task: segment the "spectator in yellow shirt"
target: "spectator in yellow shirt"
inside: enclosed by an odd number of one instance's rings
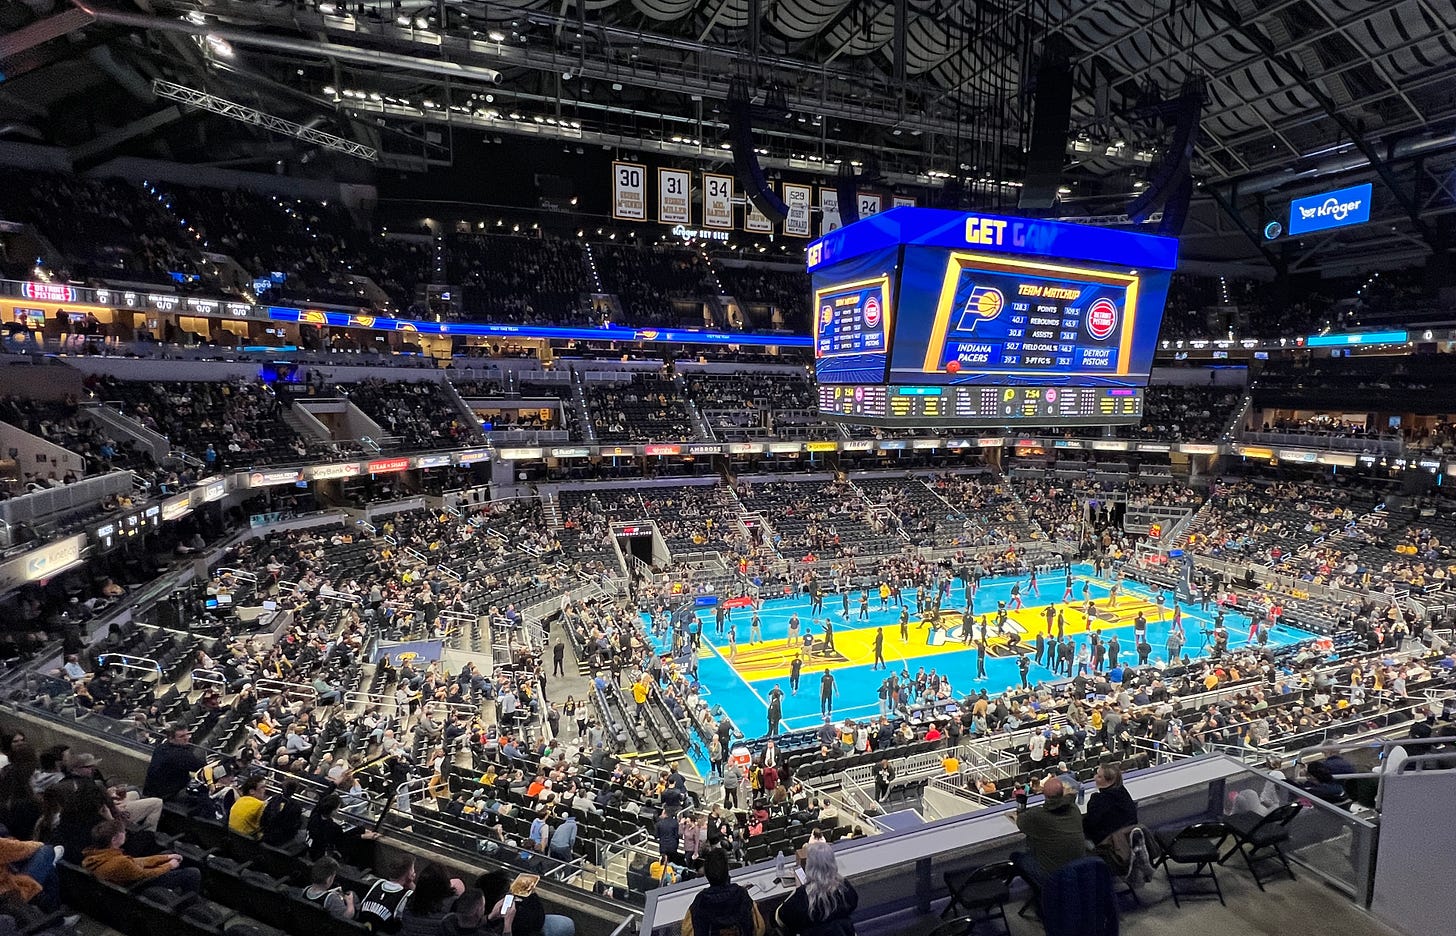
[[[229,812],[228,824],[230,831],[252,839],[259,839],[261,835],[261,818],[265,806],[266,780],[262,777],[249,777],[240,784],[238,798]]]
[[[634,683],[631,690],[635,704],[635,720],[641,724],[644,716],[644,711],[648,696],[648,688],[646,682],[646,675]]]

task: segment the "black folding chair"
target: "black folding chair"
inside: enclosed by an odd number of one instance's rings
[[[1222,905],[1226,905],[1214,868],[1222,856],[1225,844],[1232,835],[1232,830],[1222,821],[1210,821],[1197,823],[1176,831],[1159,831],[1156,837],[1163,851],[1159,862],[1164,868],[1176,906],[1181,906],[1180,897],[1216,896]],[[1212,890],[1179,890],[1177,881],[1190,881],[1206,879],[1212,882]],[[1171,866],[1175,864],[1192,866],[1192,871],[1174,873]]]
[[[1226,822],[1236,843],[1220,860],[1221,865],[1236,853],[1242,855],[1259,889],[1264,891],[1264,884],[1257,867],[1260,862],[1277,859],[1291,879],[1297,879],[1281,846],[1290,839],[1289,825],[1304,808],[1297,801],[1278,807],[1262,817],[1252,813],[1237,813],[1227,818]]]
[[[950,894],[950,900],[941,913],[942,920],[954,919],[943,927],[937,927],[937,931],[944,930],[939,936],[963,936],[972,932],[977,924],[999,918],[1003,928],[1009,935],[1010,929],[1003,907],[1010,898],[1010,882],[1019,874],[1015,864],[1009,860],[980,866],[968,872],[945,874],[945,882]],[[959,924],[963,929],[955,928]]]

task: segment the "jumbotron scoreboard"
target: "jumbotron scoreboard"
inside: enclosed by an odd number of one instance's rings
[[[816,314],[814,340],[821,413],[842,420],[896,426],[1095,425],[1138,422],[1177,246],[1171,238],[1057,222],[903,207],[876,215],[813,242],[808,253]]]

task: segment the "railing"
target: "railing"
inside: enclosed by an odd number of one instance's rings
[[[963,870],[1006,858],[1013,849],[1024,847],[1024,839],[1010,820],[1016,805],[1003,803],[910,829],[834,845],[839,871],[859,888],[862,929],[872,920],[912,907],[927,913],[933,900],[945,894],[942,882],[946,871]],[[1140,820],[1151,828],[1181,826],[1205,819],[1219,818],[1246,791],[1239,804],[1253,803],[1260,809],[1309,799],[1305,792],[1223,756],[1210,756],[1126,774],[1125,783],[1139,807]],[[1337,808],[1314,801],[1290,824],[1289,858],[1364,907],[1369,895],[1374,856],[1375,826]],[[673,930],[705,883],[692,881],[648,891],[641,936],[660,936]],[[774,880],[776,871],[772,860],[733,872],[734,883],[752,886],[755,900],[772,900],[789,892]]]
[[[1410,758],[1412,749],[1423,755],[1426,749],[1435,748],[1443,749],[1451,744],[1452,738],[1443,736],[1420,739],[1408,737],[1370,740],[1353,740],[1306,747],[1295,755],[1294,763],[1304,763],[1313,755],[1342,754],[1357,750],[1378,751],[1377,758],[1382,769],[1349,773],[1333,774],[1336,781],[1357,780],[1378,780],[1374,801],[1374,808],[1377,813],[1382,809],[1387,779],[1394,774],[1385,770],[1390,754],[1398,747]]]
[[[891,763],[898,781],[925,779],[944,774],[944,757],[953,753],[959,761],[967,754],[963,746],[954,750],[940,749],[922,752],[895,759]],[[840,775],[844,781],[862,785],[872,785],[875,766],[865,765],[844,770]]]
[[[1404,450],[1403,442],[1400,438],[1372,436],[1350,436],[1324,432],[1299,433],[1254,431],[1243,433],[1241,442],[1267,445],[1286,446],[1383,455],[1401,455]]]
[[[289,702],[302,701],[315,707],[318,703],[318,691],[310,684],[292,682],[274,678],[260,678],[254,682],[254,687],[259,697],[277,695]]]
[[[161,678],[162,668],[159,662],[155,659],[118,653],[106,653],[97,657],[97,669],[113,667],[119,669],[132,671]]]
[[[36,525],[62,515],[96,508],[109,496],[130,495],[134,489],[134,474],[129,471],[116,471],[95,477],[87,478],[58,487],[39,490],[0,502],[0,520],[13,525],[23,522]]]

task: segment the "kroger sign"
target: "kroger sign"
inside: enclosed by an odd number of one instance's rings
[[[1367,183],[1362,185],[1293,200],[1290,205],[1288,233],[1293,235],[1364,223],[1370,219],[1370,208],[1372,185]]]

